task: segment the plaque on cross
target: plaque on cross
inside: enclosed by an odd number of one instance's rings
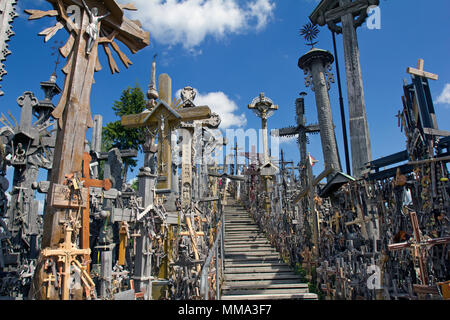
[[[57,18],[57,22],[53,27],[47,28],[38,34],[45,37],[44,41],[50,40],[60,29],[65,28],[69,34],[67,41],[59,50],[60,54],[68,60],[62,70],[66,77],[60,101],[52,114],[58,121],[56,144],[54,155],[54,161],[50,179],[52,183],[62,184],[67,174],[81,172],[86,130],[93,125],[90,107],[90,94],[92,85],[94,81],[94,72],[101,70],[97,52],[98,45],[102,44],[107,54],[110,66],[116,65],[107,46],[111,45],[127,68],[130,63],[128,59],[118,47],[114,40],[122,41],[134,54],[149,44],[149,33],[142,30],[138,22],[129,20],[124,17],[123,10],[130,7],[117,4],[115,0],[106,0],[102,1],[94,0],[47,0],[53,6],[53,10],[44,11],[38,10],[24,10],[30,15],[29,20],[39,19],[48,16]],[[44,227],[43,246],[56,246],[62,239],[62,229],[59,222],[59,212],[48,206],[44,221]],[[51,201],[52,194],[50,192],[49,197]]]
[[[206,106],[194,107],[183,109],[174,109],[177,103],[175,100],[170,105],[171,95],[171,82],[169,76],[164,74],[159,77],[159,101],[154,108],[150,110],[146,110],[139,114],[123,116],[121,124],[127,128],[147,127],[152,131],[157,131],[158,139],[158,150],[157,154],[158,162],[158,176],[157,189],[162,190],[171,190],[172,184],[171,178],[172,170],[172,162],[171,135],[172,131],[178,127],[182,121],[190,121],[206,119],[211,116],[211,112],[210,108]]]

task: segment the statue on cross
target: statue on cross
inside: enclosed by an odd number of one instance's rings
[[[82,0],[82,2],[89,16],[89,21],[90,21],[86,29],[86,33],[89,35],[89,39],[87,44],[86,53],[89,56],[91,52],[94,44],[97,39],[98,35],[98,23],[103,19],[110,15],[110,12],[108,12],[104,15],[102,16],[98,16],[98,7],[93,7],[91,11],[84,0]]]

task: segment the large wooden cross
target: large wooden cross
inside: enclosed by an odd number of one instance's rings
[[[48,41],[61,29],[65,28],[70,35],[64,46],[59,49],[62,56],[68,60],[62,71],[66,76],[63,92],[60,100],[52,115],[58,120],[57,139],[54,155],[54,161],[50,180],[52,184],[63,184],[66,174],[81,173],[86,129],[93,126],[90,107],[90,94],[92,85],[94,81],[94,72],[102,70],[97,53],[98,45],[101,44],[106,52],[112,73],[118,71],[109,46],[117,53],[125,66],[129,66],[131,62],[114,41],[118,40],[124,43],[133,54],[149,45],[149,33],[142,30],[139,22],[126,19],[123,15],[123,9],[136,10],[132,5],[119,5],[113,0],[46,0],[53,5],[53,10],[46,11],[36,10],[24,10],[30,15],[29,20],[39,19],[48,16],[57,18],[57,23],[52,27],[46,29],[39,33]],[[62,213],[48,205],[44,220],[43,247],[55,247],[63,238],[63,230],[60,219]],[[49,204],[53,196],[51,191],[49,195]]]
[[[158,139],[158,145],[157,158],[158,164],[157,168],[158,174],[158,179],[156,188],[160,190],[171,190],[172,184],[171,178],[172,170],[172,159],[171,136],[171,132],[179,126],[182,121],[186,122],[190,121],[208,119],[211,115],[211,111],[209,107],[205,106],[186,108],[176,108],[177,102],[175,101],[171,102],[171,89],[169,84],[171,81],[168,75],[163,74],[159,78],[159,101],[156,106],[139,114],[123,116],[121,122],[124,127],[129,128],[147,127],[152,131],[157,131]]]

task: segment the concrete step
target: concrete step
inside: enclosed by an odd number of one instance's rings
[[[240,223],[226,223],[225,225],[225,229],[240,229],[247,228],[254,229],[258,229],[260,228],[253,223],[244,224]]]
[[[318,299],[316,294],[310,293],[299,293],[297,294],[272,294],[250,295],[225,295],[220,298],[223,300],[274,300],[291,299],[312,300],[316,300]]]
[[[248,290],[255,289],[294,289],[303,290],[308,289],[308,284],[302,283],[292,283],[292,280],[263,280],[261,281],[235,281],[229,284],[225,284],[222,286],[222,290],[239,290],[250,289]]]
[[[266,259],[266,260],[271,258],[274,259],[280,259],[279,254],[277,253],[266,253],[262,254],[258,252],[256,253],[249,252],[245,253],[229,252],[225,251],[225,259],[241,260],[256,259]]]
[[[281,294],[301,294],[308,293],[308,288],[301,288],[285,289],[287,288],[277,289],[266,288],[262,289],[242,289],[238,290],[234,289],[230,290],[224,290],[222,294],[222,296],[238,295],[255,295],[268,294],[272,295]]]
[[[290,272],[292,271],[289,266],[285,265],[286,266],[266,267],[268,266],[248,267],[227,267],[225,270],[225,274],[229,274],[250,273],[263,273],[284,272]]]
[[[253,243],[264,242],[268,242],[268,241],[265,237],[256,235],[257,236],[245,236],[239,237],[225,238],[225,243],[229,242],[240,243]]]
[[[248,243],[236,243],[238,244],[230,243],[225,243],[225,250],[232,249],[240,249],[244,251],[249,250],[264,248],[266,249],[270,249],[273,247],[267,242],[260,242],[258,243],[250,242]]]
[[[275,261],[270,261],[266,262],[260,261],[246,261],[238,262],[240,261],[232,262],[225,262],[225,268],[246,267],[272,267],[285,266],[287,265],[283,262],[279,260]]]
[[[276,255],[278,255],[278,253],[275,249],[267,248],[252,248],[250,253],[248,250],[244,250],[241,248],[231,248],[227,249],[226,247],[225,251],[225,255],[235,254],[239,254],[249,256],[262,256],[271,254]]]
[[[259,262],[263,263],[265,262],[280,261],[280,259],[279,255],[273,255],[261,257],[247,257],[240,255],[230,255],[229,257],[225,256],[225,263],[232,262],[232,263],[251,262]]]
[[[255,226],[255,223],[252,221],[225,221],[226,228],[227,227],[232,226],[244,226],[248,225]]]
[[[226,229],[225,232],[226,236],[234,237],[239,236],[253,236],[257,235],[264,236],[264,233],[263,233],[257,229],[253,230],[232,230]]]
[[[292,272],[293,271],[288,272],[284,272],[280,271],[281,272],[264,273],[242,274],[225,274],[224,277],[225,281],[251,280],[273,280],[290,279],[300,281],[300,276]]]
[[[225,244],[228,245],[249,245],[266,244],[270,244],[268,241],[263,238],[259,238],[253,239],[254,238],[250,238],[248,239],[237,239],[225,240]]]

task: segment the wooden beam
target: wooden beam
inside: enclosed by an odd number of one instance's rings
[[[422,59],[418,59],[417,68],[408,67],[406,72],[409,74],[411,74],[417,76],[422,77],[433,80],[438,80],[438,75],[427,72],[426,72],[423,70],[424,66],[424,60]]]
[[[432,128],[423,128],[424,133],[428,135],[439,136],[446,137],[450,136],[450,131],[434,129]]]
[[[200,106],[198,107],[189,108],[183,109],[177,109],[176,112],[181,115],[182,121],[188,121],[201,120],[207,118],[211,115],[211,110],[206,106]],[[150,121],[146,123],[144,121],[150,113],[148,110],[136,115],[126,115],[121,118],[121,123],[124,127],[129,128],[136,128],[145,126],[146,124],[148,125],[157,124],[151,118]]]
[[[326,23],[331,22],[340,22],[342,17],[343,16],[350,13],[354,15],[355,14],[367,9],[369,5],[368,4],[366,0],[359,0],[350,3],[346,5],[337,7],[337,8],[329,10],[330,11],[325,12],[325,21]]]

